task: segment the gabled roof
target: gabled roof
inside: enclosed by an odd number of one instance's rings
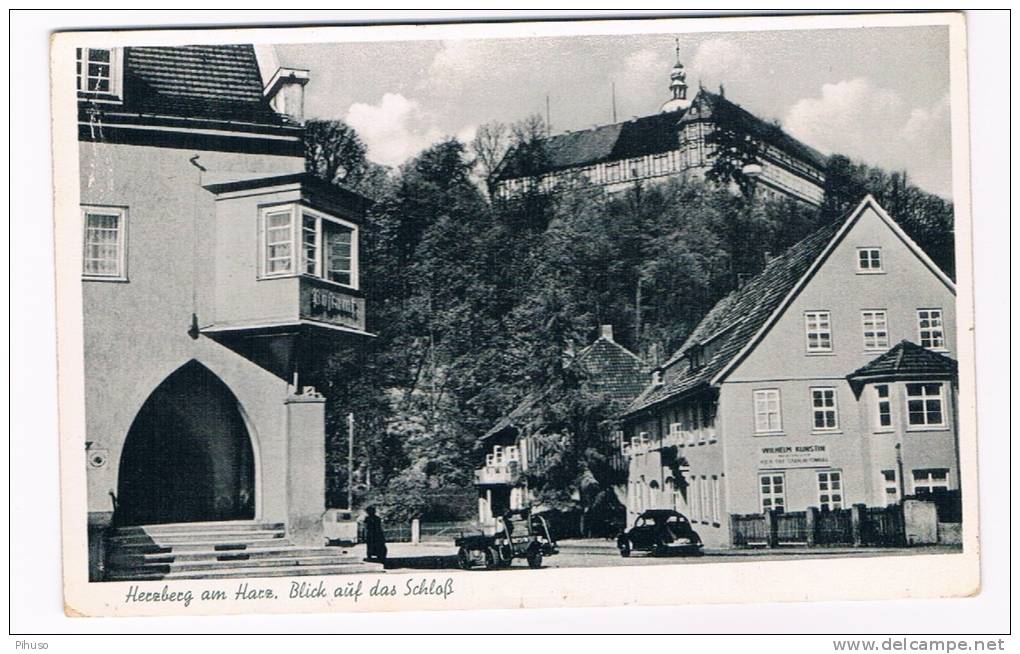
[[[602,335],[593,343],[579,352],[571,364],[582,366],[587,376],[587,382],[593,389],[622,404],[628,403],[642,391],[647,380],[647,370],[641,359],[610,338]],[[483,441],[511,427],[523,427],[522,421],[539,402],[555,390],[551,384],[527,395],[509,414],[498,421],[495,426],[482,436]]]
[[[636,118],[629,121],[599,126],[591,129],[554,135],[542,140],[542,161],[524,161],[516,149],[508,152],[495,176],[497,180],[525,177],[604,162],[668,152],[679,148],[679,130],[686,119],[688,110],[677,110]],[[706,109],[705,116],[719,122],[729,123],[821,169],[825,166],[826,156],[788,135],[779,127],[761,119],[722,96],[700,89],[692,104]]]
[[[848,380],[862,383],[873,380],[884,379],[903,379],[948,378],[956,375],[957,362],[952,358],[930,350],[907,340],[904,340],[849,375]]]
[[[741,350],[762,326],[812,264],[822,253],[840,228],[841,223],[835,222],[821,228],[770,261],[762,272],[718,302],[699,324],[677,352],[667,362],[664,367],[682,365],[682,360],[692,347],[713,342],[711,358],[701,367],[693,370],[688,369],[678,374],[667,374],[663,384],[650,386],[631,404],[625,413],[632,414],[675,397],[686,394],[699,387],[708,386],[711,381]]]
[[[955,287],[952,282],[888,215],[872,196],[868,195],[844,218],[823,226],[770,261],[763,270],[744,285],[719,301],[702,320],[678,351],[671,356],[663,367],[667,372],[663,384],[649,386],[627,409],[623,415],[631,415],[699,388],[719,383],[760,341],[829,254],[867,209],[872,209],[922,262],[955,294]],[[671,375],[669,368],[683,366],[686,354],[696,345],[710,345],[711,358],[698,369],[684,369]]]
[[[168,116],[241,122],[270,125],[284,125],[286,120],[270,108],[268,101],[263,95],[263,84],[254,48],[250,45],[226,44],[227,45],[156,47],[126,47],[123,56],[123,103],[115,107],[102,107],[111,111],[161,116]],[[81,98],[80,103],[88,104],[88,99]]]

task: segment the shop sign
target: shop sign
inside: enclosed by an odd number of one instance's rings
[[[364,300],[329,288],[313,287],[306,286],[303,290],[302,317],[310,319],[358,329],[364,329]]]
[[[761,446],[759,454],[759,469],[780,469],[826,467],[831,466],[826,444],[810,444],[808,445],[774,446]]]

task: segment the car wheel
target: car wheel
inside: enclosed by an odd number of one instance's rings
[[[490,570],[498,568],[501,563],[501,559],[496,548],[488,548],[485,552],[485,568]]]
[[[457,559],[459,567],[463,570],[469,570],[472,566],[472,561],[468,551],[462,547],[458,551]]]
[[[626,541],[618,544],[620,555],[624,558],[628,558],[631,553],[631,548],[629,542]]]
[[[535,550],[527,556],[527,562],[530,568],[535,569],[541,568],[543,560],[543,556],[541,550]]]

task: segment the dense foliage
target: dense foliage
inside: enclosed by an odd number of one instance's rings
[[[614,479],[603,435],[615,410],[571,364],[572,354],[593,340],[598,324],[614,324],[617,341],[652,362],[677,348],[713,304],[736,286],[741,277],[759,272],[771,252],[777,254],[826,221],[837,219],[870,191],[945,270],[952,273],[952,205],[907,184],[904,174],[889,174],[836,156],[831,158],[825,204],[819,210],[791,201],[764,201],[753,193],[733,193],[731,185],[679,179],[610,196],[575,179],[569,192],[544,193],[535,187],[512,201],[492,201],[484,177],[511,146],[541,159],[542,124],[534,118],[514,127],[489,126],[471,148],[452,139],[435,144],[396,171],[373,170],[355,133],[343,124],[320,125],[309,133],[309,170],[335,183],[350,184],[375,198],[362,241],[362,280],[368,299],[368,328],[376,337],[353,340],[328,360],[316,385],[328,397],[328,503],[342,507],[349,482],[354,484],[357,504],[375,503],[390,521],[416,516],[437,521],[471,517],[474,511],[472,475],[482,456],[477,439],[529,393],[555,388],[533,410],[551,445],[532,482],[543,503],[562,509],[611,505]],[[355,478],[347,480],[347,413],[355,414]]]

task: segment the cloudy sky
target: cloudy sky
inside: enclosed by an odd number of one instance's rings
[[[668,96],[668,74],[676,56],[673,35],[625,35],[514,39],[279,45],[276,49],[281,64],[310,69],[311,81],[307,88],[306,116],[320,118],[341,118],[353,126],[367,142],[370,160],[396,166],[446,135],[469,139],[478,125],[494,120],[512,122],[532,113],[544,113],[548,94],[553,132],[575,130],[612,122],[612,86],[615,82],[618,120],[654,113]],[[839,152],[891,170],[906,170],[915,184],[947,198],[951,196],[948,29],[942,26],[770,32],[680,34],[680,52],[691,86],[725,87],[727,97],[764,118],[778,120],[788,132],[825,153]]]

